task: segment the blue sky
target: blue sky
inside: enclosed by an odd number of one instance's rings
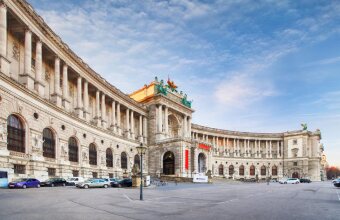
[[[94,0],[70,1],[28,0],[47,23],[77,54],[95,70],[124,92],[129,93],[152,81],[155,76],[166,79],[168,74],[188,96],[193,102],[194,113],[193,122],[208,126],[234,130],[261,132],[279,132],[299,129],[302,122],[307,123],[309,130],[321,129],[324,144],[329,163],[340,166],[340,1],[278,1],[274,0],[258,1],[245,0],[229,1],[185,1],[181,0],[169,1],[150,1]]]

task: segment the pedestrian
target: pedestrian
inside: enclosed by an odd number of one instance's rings
[[[270,177],[267,177],[267,185],[269,185],[270,179]]]
[[[175,183],[176,187],[178,183],[177,180],[178,179],[175,179]]]

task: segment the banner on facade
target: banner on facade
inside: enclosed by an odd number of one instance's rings
[[[189,168],[189,150],[185,150],[185,169],[188,170]]]
[[[203,144],[199,144],[198,147],[205,150],[210,150],[211,147],[207,145]]]

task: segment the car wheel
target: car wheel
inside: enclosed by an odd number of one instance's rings
[[[67,186],[65,185],[67,184],[63,183],[63,187]]]
[[[54,184],[52,182],[51,187],[54,187]]]
[[[284,184],[287,184],[287,182],[284,182]]]
[[[28,187],[25,185],[23,185],[22,188],[25,189]]]
[[[40,184],[36,184],[38,185],[35,187],[40,188]]]
[[[107,186],[105,183],[104,188],[108,188],[108,184]]]
[[[87,189],[90,187],[88,185],[84,185],[84,188]]]

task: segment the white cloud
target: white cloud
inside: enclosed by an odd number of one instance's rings
[[[256,80],[256,77],[252,76],[248,74],[235,74],[234,76],[226,78],[226,79],[219,83],[216,89],[215,94],[219,103],[223,105],[223,107],[238,108],[242,108],[250,105],[257,101],[258,101],[264,98],[276,95],[277,93],[272,87],[272,85],[261,80]]]

